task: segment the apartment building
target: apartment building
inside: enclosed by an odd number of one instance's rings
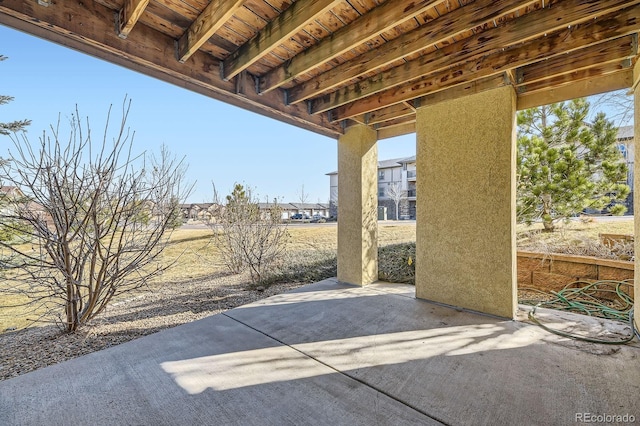
[[[396,216],[396,206],[394,201],[388,194],[388,188],[395,184],[403,193],[403,198],[399,206],[398,218],[403,219],[415,219],[416,215],[416,156],[397,158],[379,161],[378,166],[378,207],[386,207],[387,211],[387,217],[394,220]],[[327,173],[330,178],[330,215],[337,215],[338,197],[338,171]]]
[[[618,133],[617,137],[618,141],[618,148],[624,157],[627,165],[627,184],[631,190],[626,202],[627,210],[627,215],[632,215],[634,210],[634,126],[623,126],[618,129]]]

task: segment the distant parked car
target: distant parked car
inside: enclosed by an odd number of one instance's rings
[[[326,218],[320,214],[314,214],[311,219],[311,222],[314,223],[324,223],[326,222]]]
[[[310,219],[309,215],[300,213],[299,213],[291,216],[291,219],[294,220],[302,220],[306,219],[306,220]]]

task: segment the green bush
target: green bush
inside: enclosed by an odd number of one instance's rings
[[[415,284],[415,243],[403,243],[384,246],[378,249],[379,275],[380,280],[389,282]]]

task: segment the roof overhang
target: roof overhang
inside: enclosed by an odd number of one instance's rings
[[[631,87],[638,49],[637,33],[640,29],[640,1],[517,0],[505,1],[483,0],[470,1],[400,0],[351,2],[319,0],[279,1],[245,0],[184,0],[180,2],[161,2],[154,0],[1,0],[0,23],[9,26],[217,99],[333,138],[355,121],[376,128],[379,139],[415,132],[415,108],[425,105],[507,85],[514,86],[520,109]]]

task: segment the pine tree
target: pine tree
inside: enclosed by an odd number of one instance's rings
[[[17,120],[19,121],[7,122],[9,123],[0,122],[0,135],[8,135],[15,132],[23,130],[32,122],[29,120]],[[14,98],[10,96],[4,95],[0,95],[0,105],[6,104],[12,101]],[[0,62],[6,60],[7,57],[0,55]]]
[[[625,200],[630,190],[626,183],[627,168],[617,144],[617,129],[604,113],[598,113],[590,124],[586,121],[589,114],[589,103],[582,98],[571,101],[526,110],[518,113],[517,192],[517,212],[519,221],[529,223],[541,218],[546,231],[553,231],[557,222],[579,213],[588,208],[600,210],[609,205],[612,214],[622,214],[627,210],[623,204],[614,204]]]

